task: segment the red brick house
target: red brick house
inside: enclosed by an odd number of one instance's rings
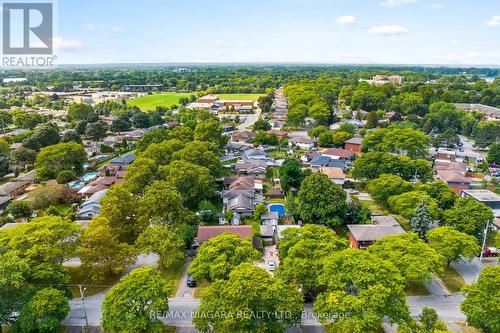
[[[361,153],[361,148],[362,138],[356,137],[350,139],[345,142],[345,149],[351,151],[355,153]]]

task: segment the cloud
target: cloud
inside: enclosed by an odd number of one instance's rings
[[[88,30],[93,31],[97,29],[95,28],[97,28],[95,24],[91,22],[88,22],[84,24],[84,27]]]
[[[355,17],[351,15],[345,15],[337,18],[337,24],[341,26],[345,26],[352,25],[356,23],[356,17]]]
[[[482,53],[475,51],[469,51],[463,54],[453,54],[442,56],[437,56],[432,58],[444,61],[451,63],[465,64],[469,64],[473,61],[478,62],[485,61],[496,61],[500,60],[500,54],[496,53]]]
[[[496,15],[498,16],[493,16],[490,20],[486,22],[486,25],[493,26],[500,26],[500,15]]]
[[[400,25],[381,25],[379,26],[375,26],[371,28],[370,28],[369,32],[376,34],[387,36],[403,35],[404,34],[408,33],[408,30],[404,27]]]
[[[80,40],[74,39],[67,39],[60,37],[54,37],[53,40],[54,48],[58,50],[74,51],[83,48],[83,44]]]
[[[111,29],[112,32],[122,32],[123,30],[121,27],[117,26],[112,26]]]
[[[435,4],[431,4],[429,7],[434,10],[438,10],[443,8],[445,6],[441,3],[433,3]]]
[[[417,2],[419,0],[381,0],[383,1],[379,2],[379,5],[389,7],[393,7],[401,5],[409,4]]]
[[[452,44],[462,44],[462,41],[461,40],[453,39],[454,40],[450,40],[449,43]]]

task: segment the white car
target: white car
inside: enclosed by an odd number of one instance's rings
[[[274,271],[276,268],[276,262],[273,260],[271,259],[267,261],[267,269],[270,271]]]

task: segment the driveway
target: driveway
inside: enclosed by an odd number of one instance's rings
[[[237,127],[239,132],[246,131],[248,130],[248,127],[252,126],[258,119],[260,117],[261,113],[261,109],[257,107],[255,110],[255,113],[247,115],[240,115],[240,119],[241,119],[245,120]]]
[[[491,266],[495,266],[498,259],[494,258],[483,259],[483,262],[481,263],[478,258],[474,258],[470,261],[463,260],[456,263],[452,263],[451,266],[459,272],[465,280],[468,285],[476,281],[478,276],[480,272],[484,267]]]
[[[188,257],[186,263],[181,279],[176,295],[176,298],[184,298],[182,297],[189,298],[193,298],[194,292],[194,288],[191,288],[187,286],[188,269],[192,261],[192,258]]]

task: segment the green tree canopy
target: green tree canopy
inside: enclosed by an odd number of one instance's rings
[[[158,173],[159,178],[174,186],[183,197],[185,203],[192,208],[197,207],[200,201],[211,198],[214,193],[214,179],[207,168],[184,161],[174,161],[168,165],[160,167]]]
[[[461,304],[461,310],[466,314],[468,324],[481,329],[485,333],[494,333],[500,331],[500,316],[497,315],[500,313],[500,266],[493,266],[484,268],[476,282],[469,286],[463,287],[466,294],[465,301]]]
[[[314,311],[326,321],[325,317],[330,316],[336,320],[331,325],[340,332],[355,333],[373,332],[379,328],[384,318],[390,319],[389,321],[401,324],[410,320],[404,288],[404,279],[397,268],[391,263],[369,252],[351,249],[347,249],[333,254],[325,260],[325,265],[318,281],[327,288],[324,293],[319,294],[313,306]]]
[[[456,230],[451,227],[441,227],[430,230],[426,235],[430,245],[446,259],[447,267],[453,262],[456,262],[462,259],[472,259],[479,253],[481,249],[476,238]]]
[[[37,156],[36,161],[37,177],[41,180],[47,180],[52,178],[56,178],[59,173],[63,170],[73,170],[77,174],[81,174],[84,162],[86,161],[86,154],[82,145],[72,142],[68,143],[62,143],[46,147],[41,150]]]
[[[404,180],[399,176],[390,174],[383,174],[377,178],[370,181],[367,185],[367,190],[370,194],[374,201],[380,204],[387,206],[387,202],[389,197],[411,191],[413,189],[413,185],[411,183]]]
[[[413,282],[419,282],[423,280],[428,280],[432,278],[432,273],[436,273],[442,271],[443,259],[441,255],[417,236],[414,232],[408,234],[402,234],[387,236],[376,241],[375,243],[368,247],[368,251],[378,256],[382,259],[390,261],[400,272],[405,279],[405,283],[409,284]]]
[[[189,273],[197,280],[206,279],[212,281],[223,279],[227,279],[231,271],[240,264],[245,263],[250,263],[259,259],[260,255],[253,247],[249,240],[241,240],[239,236],[233,234],[225,233],[208,240],[201,245],[196,256],[189,267]]]
[[[447,226],[451,226],[457,230],[476,237],[478,240],[482,240],[483,236],[483,231],[488,221],[493,220],[493,213],[491,209],[482,203],[475,200],[475,199],[469,197],[467,198],[459,198],[451,209],[444,211],[444,221]]]
[[[79,244],[77,250],[78,255],[82,263],[82,267],[90,273],[90,278],[95,281],[101,281],[110,276],[115,276],[123,271],[135,262],[135,252],[134,248],[126,243],[121,243],[117,240],[117,236],[114,234],[109,221],[104,217],[96,217],[89,223],[88,228],[83,230],[79,240]]]
[[[234,269],[229,275],[228,280],[217,280],[203,293],[200,304],[193,320],[196,328],[203,332],[213,331],[222,332],[283,332],[288,328],[300,323],[303,309],[303,302],[302,297],[295,286],[287,284],[281,280],[274,278],[263,269],[249,264],[242,264]],[[217,313],[224,313],[224,316],[213,316]]]
[[[347,207],[346,198],[346,194],[338,185],[334,183],[325,175],[321,173],[313,173],[305,178],[302,183],[298,196],[299,203],[298,208],[298,213],[305,223],[322,224],[333,226],[341,224],[343,218]]]
[[[305,175],[300,166],[299,162],[295,159],[287,158],[279,168],[279,175],[282,189],[286,194],[292,188],[299,189],[303,179],[304,179]]]
[[[323,226],[309,224],[299,228],[291,228],[284,230],[278,244],[279,248],[280,263],[276,275],[286,281],[302,285],[309,289],[314,289],[319,286],[318,277],[322,271],[324,259],[332,253],[338,251],[347,247],[347,242],[339,238],[333,230]]]
[[[165,280],[157,269],[152,267],[142,267],[134,270],[123,278],[105,295],[102,310],[102,327],[107,330],[126,333],[147,332],[161,332],[163,329],[163,324],[155,315],[159,313],[166,313],[168,310],[168,299],[171,289],[171,285]]]

